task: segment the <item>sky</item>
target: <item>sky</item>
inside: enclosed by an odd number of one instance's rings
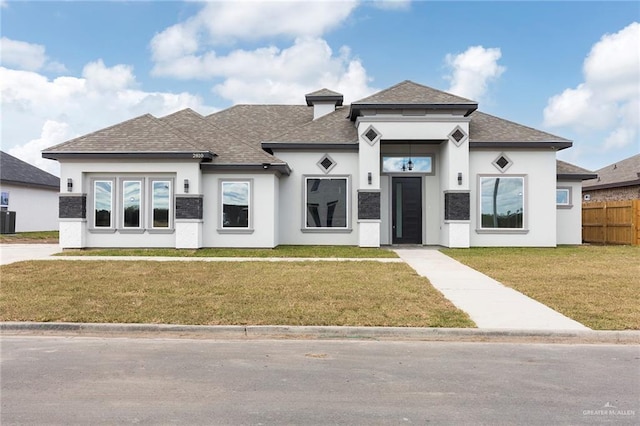
[[[558,152],[558,158],[593,171],[640,152],[640,1],[571,2],[350,1],[295,2],[269,1],[199,2],[195,1],[24,1],[0,0],[0,117],[2,150],[52,173],[59,174],[59,163],[41,158],[42,149],[146,113],[159,117],[189,107],[205,115],[239,103],[304,104],[304,95],[324,87],[344,94],[346,104],[407,79],[477,101],[481,111],[573,140],[574,147]]]

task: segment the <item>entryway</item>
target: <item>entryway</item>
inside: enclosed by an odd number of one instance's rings
[[[422,177],[392,177],[392,244],[422,244]]]

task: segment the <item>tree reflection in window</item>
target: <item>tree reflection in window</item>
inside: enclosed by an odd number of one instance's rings
[[[141,191],[141,181],[124,181],[123,186],[123,199],[124,219],[123,223],[125,228],[140,228]]]
[[[347,228],[347,178],[307,178],[306,183],[306,228]]]
[[[501,228],[522,229],[524,222],[524,177],[483,177],[481,180],[481,228]]]
[[[222,189],[223,206],[222,211],[222,226],[226,228],[248,228],[250,221],[249,213],[250,211],[250,186],[249,182],[222,182]]]
[[[94,227],[112,227],[111,212],[112,214],[112,195],[113,185],[112,181],[94,181],[94,206],[95,212],[94,219],[95,217]]]

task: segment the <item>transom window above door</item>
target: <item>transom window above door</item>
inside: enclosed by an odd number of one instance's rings
[[[382,173],[433,173],[433,156],[418,155],[420,156],[383,156],[382,163]]]

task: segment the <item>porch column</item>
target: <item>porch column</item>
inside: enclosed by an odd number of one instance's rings
[[[359,135],[359,169],[357,195],[358,193],[357,206],[358,238],[360,247],[380,247],[380,229],[381,225],[380,206],[380,141],[382,134],[372,126],[362,120],[358,120],[357,127]]]

